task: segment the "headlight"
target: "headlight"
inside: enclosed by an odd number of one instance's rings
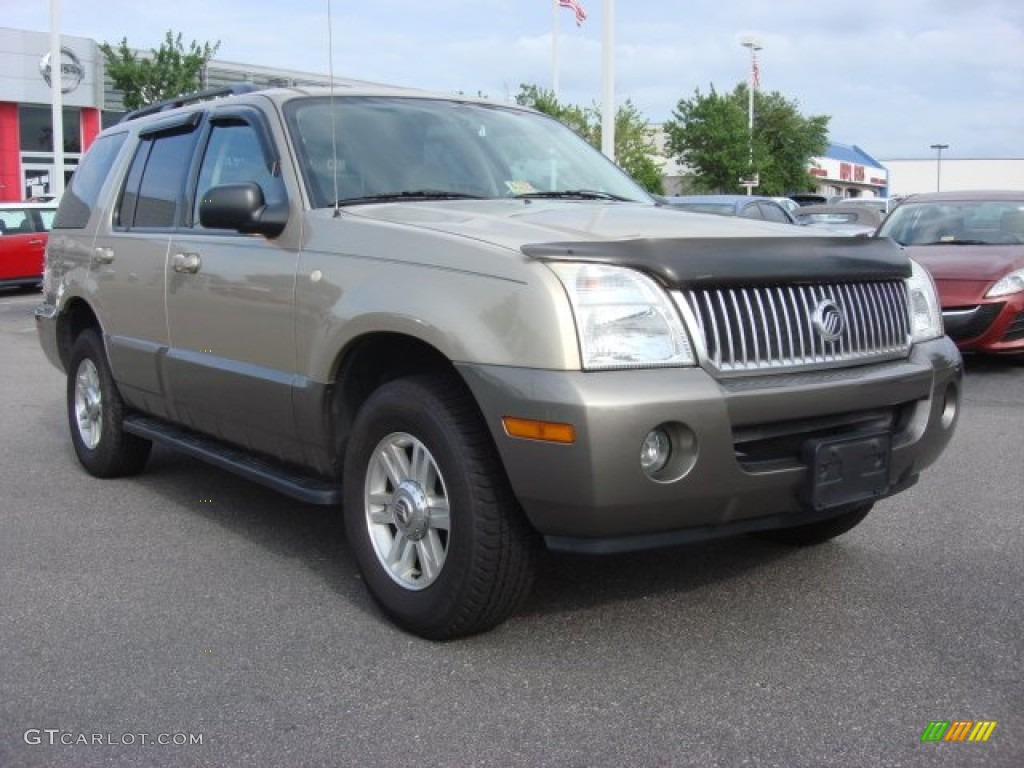
[[[986,298],[994,298],[1008,295],[1024,291],[1024,269],[1020,269],[1009,273],[995,283],[992,287],[986,294]]]
[[[553,263],[549,265],[564,285],[574,313],[584,369],[588,370],[693,365],[695,361],[691,345],[679,315],[666,292],[648,277],[632,269],[604,265],[573,263]]]
[[[929,273],[919,264],[911,259],[912,275],[906,280],[910,302],[910,315],[912,338],[913,342],[921,342],[940,337],[944,332],[941,311],[934,283]]]

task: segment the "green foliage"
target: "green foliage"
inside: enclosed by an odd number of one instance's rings
[[[649,137],[646,121],[636,107],[628,100],[617,109],[615,127],[615,155],[617,164],[641,186],[648,191],[657,194],[663,193],[663,183],[661,171],[654,159],[655,149]],[[601,113],[597,105],[585,109],[577,106],[561,104],[552,92],[531,84],[521,84],[516,100],[518,104],[530,107],[553,117],[569,127],[596,148],[601,148]]]
[[[220,42],[211,45],[208,41],[202,45],[192,40],[187,51],[182,42],[182,35],[168,31],[161,48],[152,50],[150,56],[139,56],[129,45],[124,37],[116,49],[106,42],[98,46],[104,58],[107,73],[116,88],[124,93],[124,106],[130,110],[197,90],[201,84],[201,72],[220,47]]]
[[[579,135],[593,145],[593,135],[596,129],[599,135],[600,128],[592,126],[590,118],[586,110],[574,105],[563,105],[558,101],[553,92],[534,85],[521,84],[519,93],[516,97],[517,104],[535,109],[556,119],[569,127]]]
[[[803,117],[798,110],[798,104],[787,100],[777,92],[754,92],[754,127],[752,141],[748,128],[749,93],[746,84],[740,84],[730,94],[718,94],[712,86],[707,97],[696,90],[692,99],[680,100],[673,114],[674,119],[666,124],[667,150],[695,172],[700,191],[722,193],[741,192],[740,179],[754,172],[760,175],[760,186],[754,191],[766,195],[780,195],[814,188],[814,181],[806,171],[811,158],[823,154],[827,148],[829,116]]]

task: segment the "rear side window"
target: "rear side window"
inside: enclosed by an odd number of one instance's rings
[[[184,182],[191,164],[195,135],[192,131],[150,135],[142,138],[128,174],[115,221],[115,225],[123,228],[168,228],[176,226],[180,219],[180,211],[184,193]]]
[[[766,220],[783,223],[791,223],[785,212],[781,207],[770,203],[763,202],[758,204],[761,210],[762,217]]]
[[[66,191],[62,198],[53,226],[57,228],[80,229],[87,225],[92,212],[96,208],[100,191],[128,135],[126,132],[99,137],[85,155],[74,174]]]
[[[23,209],[11,208],[0,209],[0,236],[31,233],[35,231],[28,211]]]

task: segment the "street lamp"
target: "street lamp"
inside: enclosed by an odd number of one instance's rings
[[[937,151],[937,165],[936,188],[937,192],[941,190],[941,163],[942,151],[949,148],[948,144],[937,143],[929,146]]]
[[[742,185],[746,187],[747,195],[752,195],[753,188],[757,186],[759,181],[754,173],[753,162],[753,137],[754,115],[754,91],[759,85],[759,78],[757,64],[757,52],[763,48],[760,40],[753,36],[743,36],[740,41],[742,46],[750,50],[751,65],[748,83],[748,177],[742,180]]]

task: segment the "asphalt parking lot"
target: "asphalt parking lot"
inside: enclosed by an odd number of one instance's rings
[[[969,360],[961,422],[951,448],[914,489],[880,504],[860,527],[828,545],[798,551],[747,538],[611,558],[548,557],[527,608],[492,633],[442,645],[397,631],[378,613],[361,584],[334,512],[300,504],[188,458],[156,448],[146,473],[130,480],[98,481],[79,469],[66,434],[62,376],[41,356],[31,316],[38,294],[0,291],[0,649],[0,766],[574,766],[1024,766],[1024,606],[1024,364]],[[996,721],[986,742],[921,742],[931,721]]]

